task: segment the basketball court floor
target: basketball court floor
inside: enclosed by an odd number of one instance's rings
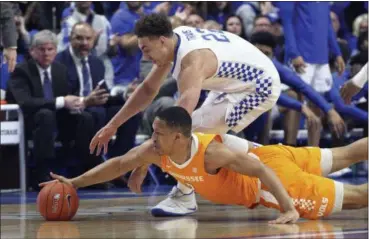
[[[171,187],[159,187],[154,190],[150,188],[140,195],[136,195],[126,190],[96,191],[79,190],[80,204],[77,214],[71,222],[47,222],[37,213],[36,202],[37,193],[27,193],[27,197],[20,197],[19,193],[6,193],[1,195],[1,238],[133,238],[223,238],[230,239],[255,238],[368,238],[368,209],[344,211],[323,220],[309,221],[300,219],[298,223],[293,225],[268,225],[267,221],[277,217],[279,212],[269,209],[265,209],[261,207],[251,210],[238,206],[215,205],[198,197],[199,211],[191,216],[176,218],[155,218],[150,215],[149,209],[163,198],[170,191]]]

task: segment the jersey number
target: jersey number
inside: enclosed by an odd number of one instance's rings
[[[223,31],[219,30],[208,30],[196,28],[197,32],[198,32],[202,34],[201,36],[203,39],[208,41],[213,40],[220,42],[230,42],[228,38],[223,34]],[[209,32],[211,33],[208,33]]]

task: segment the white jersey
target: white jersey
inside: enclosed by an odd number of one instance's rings
[[[279,85],[279,75],[271,60],[249,42],[234,34],[228,32],[215,30],[198,29],[186,26],[182,26],[174,29],[174,33],[178,35],[178,41],[175,52],[175,59],[173,64],[172,75],[177,81],[181,68],[181,63],[183,58],[192,51],[200,49],[209,49],[216,55],[218,62],[218,69],[214,76],[204,81],[201,88],[217,92],[236,93],[246,91],[259,91],[267,94],[271,92],[273,84]]]

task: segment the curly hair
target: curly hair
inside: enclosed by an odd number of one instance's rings
[[[135,34],[139,37],[161,37],[159,36],[171,37],[173,34],[172,26],[169,19],[166,15],[162,14],[155,13],[148,15],[147,15],[138,20],[135,26]]]

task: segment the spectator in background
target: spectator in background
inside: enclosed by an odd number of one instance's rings
[[[240,17],[236,15],[231,15],[229,16],[228,17],[223,24],[223,29],[226,31],[230,32],[239,36],[243,38],[244,39],[246,39],[245,32],[244,34],[244,29],[242,23],[242,21]]]
[[[36,30],[38,31],[49,28],[52,29],[51,23],[50,21],[50,26],[45,15],[43,4],[45,3],[41,2],[31,2],[27,4],[27,8],[23,10],[23,15],[26,28],[29,31]]]
[[[8,63],[8,71],[13,72],[16,64],[17,50],[17,36],[16,29],[12,7],[12,3],[8,2],[0,2],[0,27],[1,35],[0,43],[2,43],[4,62]]]
[[[192,14],[190,15],[189,15],[185,21],[185,25],[188,26],[196,28],[203,28],[204,22],[204,20],[200,15],[196,14]]]
[[[92,2],[75,2],[75,6],[73,11],[71,15],[64,20],[62,24],[62,29],[58,36],[59,42],[58,48],[58,52],[65,51],[63,50],[67,49],[70,43],[70,36],[71,30],[74,25],[79,22],[85,22],[91,25],[94,30],[96,36],[94,37],[95,41],[93,44],[93,53],[103,61],[105,69],[105,74],[104,79],[106,80],[109,87],[112,87],[114,75],[113,66],[109,57],[108,52],[111,46],[110,41],[112,36],[111,33],[111,27],[109,22],[105,16],[97,14],[92,10],[91,6]]]
[[[37,189],[38,183],[48,178],[50,167],[57,165],[55,161],[56,157],[54,146],[56,138],[60,139],[66,151],[69,146],[71,141],[74,140],[77,155],[83,162],[84,167],[80,169],[83,171],[102,162],[100,158],[89,154],[88,146],[91,138],[94,133],[92,117],[84,112],[80,114],[72,114],[71,112],[77,110],[81,110],[83,106],[80,97],[71,95],[68,89],[68,71],[66,67],[59,63],[54,61],[56,55],[57,39],[56,35],[47,29],[39,32],[35,35],[31,45],[31,53],[32,59],[17,66],[8,83],[7,102],[19,104],[24,113],[27,138],[32,138],[34,145],[33,151],[36,164],[36,174],[31,179],[31,184]],[[65,166],[66,162],[59,162]]]
[[[270,20],[267,16],[260,15],[255,17],[253,27],[253,32],[258,32],[263,31],[272,32],[272,24]]]
[[[232,7],[231,2],[223,1],[217,1],[215,2],[207,2],[208,4],[207,20],[213,20],[217,22],[220,24],[224,23],[225,19],[229,17],[228,16],[232,14]]]
[[[144,13],[143,11],[142,2],[126,2],[127,8],[120,8],[113,16],[111,20],[112,29],[112,33],[118,35],[118,51],[117,56],[112,59],[114,70],[114,86],[119,85],[126,87],[135,79],[139,78],[139,71],[140,61],[142,54],[138,47],[138,42],[137,37],[134,33],[134,29],[135,23]]]
[[[345,66],[330,19],[330,7],[328,2],[278,2],[276,4],[279,9],[279,15],[282,20],[285,38],[285,58],[286,62],[291,62],[296,71],[302,79],[320,93],[326,93],[332,88],[332,77],[328,63],[329,59],[329,52],[332,52],[340,74],[344,72]],[[320,133],[315,135],[311,140],[311,145],[319,145],[320,137]],[[321,112],[313,105],[310,106],[319,117],[322,117]]]
[[[303,94],[321,110],[323,111],[326,116],[333,131],[336,135],[341,135],[344,129],[344,123],[342,119],[332,106],[310,86],[303,81],[298,75],[275,59],[273,53],[276,43],[274,36],[268,32],[257,32],[252,35],[251,42],[253,44],[266,55],[271,58],[280,76],[281,82],[294,90],[289,89],[286,87],[282,87],[283,92],[294,99],[298,99],[296,92]],[[296,145],[296,139],[298,131],[300,119],[296,112],[301,112],[308,118],[308,135],[310,139],[314,137],[314,135],[320,133],[321,126],[320,122],[316,122],[316,120],[309,110],[305,107],[297,106],[297,103],[292,103],[296,106],[289,108],[295,110],[285,110],[285,143],[291,145]],[[284,103],[280,101],[276,103]]]
[[[346,105],[343,99],[340,95],[340,89],[345,83],[348,79],[344,75],[340,76],[337,71],[336,67],[332,59],[330,63],[331,70],[334,80],[334,84],[331,90],[327,94],[327,98],[332,102],[339,113],[354,120],[363,124],[368,124],[368,113],[356,107],[352,104]],[[358,55],[352,58],[351,65],[351,72],[349,76],[354,77],[363,67],[366,64],[367,60],[364,55]],[[367,69],[364,68],[361,74],[363,74],[361,78],[367,80],[368,72],[367,74]],[[357,94],[363,88],[366,82],[364,81],[361,86],[356,88],[358,88]],[[367,96],[367,83],[366,88],[361,95],[362,97],[366,93]],[[342,47],[347,47],[346,45]]]
[[[276,10],[273,5],[269,2],[244,2],[243,4],[238,7],[236,11],[236,15],[240,16],[242,20],[245,32],[248,39],[252,34],[254,25],[254,20],[256,16],[261,15],[267,15],[276,12]]]
[[[95,133],[109,121],[121,108],[128,96],[129,92],[115,96],[110,96],[106,84],[99,85],[99,82],[104,79],[104,74],[105,70],[102,61],[91,53],[94,41],[94,31],[90,25],[82,22],[74,25],[72,29],[70,39],[71,43],[69,47],[57,55],[57,60],[68,68],[68,79],[70,92],[83,98],[84,111],[89,113],[93,116],[95,125]],[[114,157],[126,152],[134,147],[135,137],[140,119],[139,115],[127,121],[117,132],[117,137],[109,152],[109,157]],[[128,89],[132,90],[138,85],[130,84]]]
[[[17,44],[17,50],[18,58],[22,58],[17,61],[18,62],[23,61],[24,58],[28,59],[28,53],[29,53],[28,49],[31,42],[31,37],[29,33],[26,29],[24,19],[21,15],[16,15],[14,18],[18,35]]]
[[[354,36],[359,37],[360,33],[369,31],[368,30],[368,14],[366,13],[357,17],[353,23],[353,34]]]
[[[205,20],[203,27],[204,29],[213,30],[221,30],[222,28],[222,26],[217,22],[213,20],[207,20],[206,22]]]

